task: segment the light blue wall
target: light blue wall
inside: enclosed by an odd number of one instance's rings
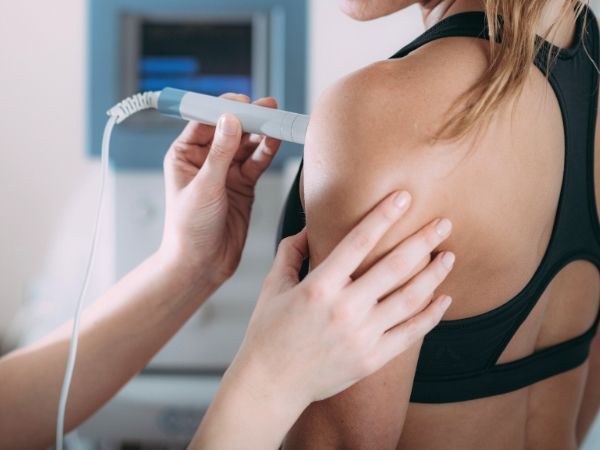
[[[106,110],[121,100],[121,59],[122,55],[121,18],[123,14],[180,15],[198,16],[204,14],[243,14],[261,12],[269,17],[270,83],[266,92],[278,100],[280,108],[302,113],[306,112],[307,82],[307,0],[88,0],[88,49],[87,106],[88,116],[86,141],[88,155],[99,156],[103,128],[106,121]],[[111,146],[111,164],[118,169],[160,169],[165,151],[178,132],[178,127],[143,129],[125,125],[116,127]],[[301,148],[298,144],[283,143],[276,162],[278,166],[283,157],[300,155]]]

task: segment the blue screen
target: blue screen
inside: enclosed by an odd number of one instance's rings
[[[251,24],[173,23],[146,22],[142,24],[141,54],[139,60],[139,91],[160,90],[166,86],[218,96],[226,92],[242,93],[252,97],[252,59]]]

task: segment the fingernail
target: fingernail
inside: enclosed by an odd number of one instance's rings
[[[232,116],[228,114],[223,114],[219,120],[218,127],[221,133],[225,135],[235,135],[237,132],[237,124],[235,120]]]
[[[437,223],[436,228],[437,233],[442,237],[446,237],[450,232],[452,228],[452,226],[451,222],[447,219],[442,219]]]
[[[402,210],[406,208],[407,207],[410,200],[410,195],[408,192],[404,191],[396,195],[394,199],[394,202],[397,208]]]
[[[445,252],[442,256],[442,263],[447,270],[451,270],[453,266],[455,261],[455,255],[451,252]]]
[[[442,309],[447,309],[450,305],[452,301],[451,297],[447,296],[443,296],[440,302],[440,305]]]

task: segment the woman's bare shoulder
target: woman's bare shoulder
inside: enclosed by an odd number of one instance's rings
[[[379,155],[393,146],[396,156],[417,157],[423,156],[423,150],[431,147],[431,139],[456,99],[473,85],[484,73],[487,63],[487,58],[482,43],[469,38],[454,38],[431,42],[404,58],[379,61],[347,75],[330,86],[319,98],[312,113],[307,140],[307,151],[317,148],[328,147],[328,152],[319,156],[334,158],[336,165],[345,161],[353,165],[357,159],[363,161],[365,156],[364,146],[369,146],[369,156]],[[356,150],[358,154],[352,154],[352,149]],[[344,152],[338,156],[337,150]]]
[[[452,206],[446,203],[456,180],[461,183],[454,170],[464,156],[463,143],[431,143],[431,137],[453,101],[481,75],[485,67],[483,55],[465,56],[466,48],[479,45],[465,39],[453,42],[433,43],[402,59],[377,62],[344,77],[327,89],[318,100],[312,113],[305,146],[304,194],[309,235],[316,242],[327,243],[317,246],[316,253],[325,255],[340,237],[386,194],[397,189],[408,189],[413,195],[413,207],[406,219],[390,235],[389,242],[383,244],[373,259],[397,242]]]
[[[305,193],[310,194],[311,186],[322,186],[315,178],[346,182],[348,191],[359,196],[377,194],[391,183],[404,184],[411,188],[416,188],[425,181],[423,174],[428,173],[428,186],[435,177],[446,177],[448,170],[453,169],[464,156],[469,139],[454,143],[442,142],[432,143],[432,138],[455,100],[479,79],[486,67],[485,48],[473,39],[453,38],[430,43],[404,58],[376,62],[342,78],[327,89],[319,98],[312,113],[305,148],[306,176],[309,182]],[[370,193],[370,187],[378,192]]]

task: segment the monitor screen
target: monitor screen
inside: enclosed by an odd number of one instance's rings
[[[253,98],[252,85],[252,23],[218,23],[185,21],[177,22],[173,21],[163,22],[152,20],[143,20],[139,25],[138,48],[139,54],[137,71],[138,75],[138,91],[160,90],[167,86],[217,96],[227,92],[243,93]]]

